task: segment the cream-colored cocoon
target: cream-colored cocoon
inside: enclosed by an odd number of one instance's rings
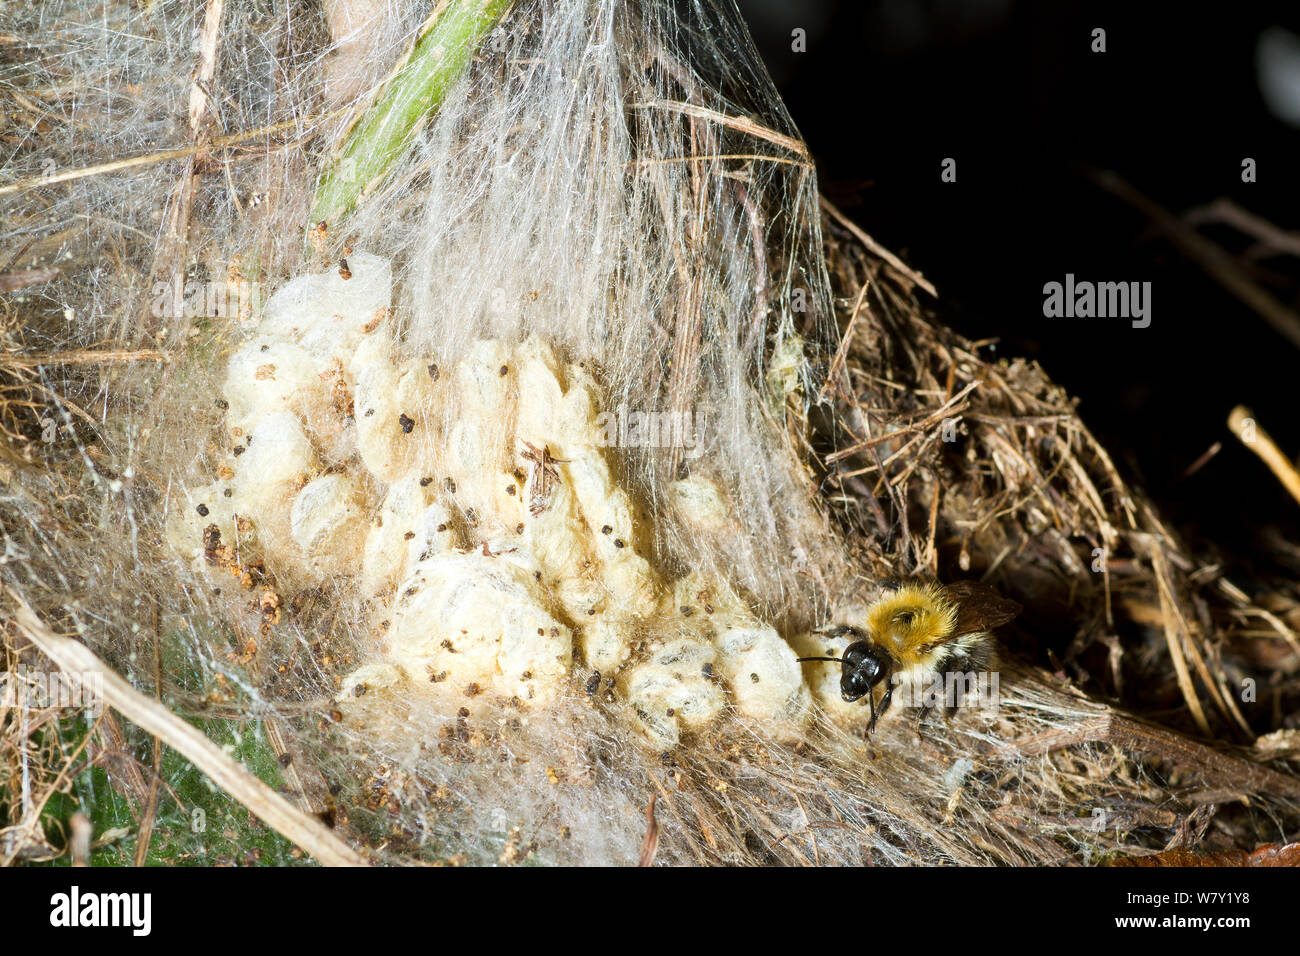
[[[222,463],[230,481],[188,489],[168,532],[175,549],[198,559],[206,526],[215,522],[224,539],[256,543],[276,579],[351,587],[368,610],[374,657],[344,681],[340,700],[366,689],[417,681],[474,709],[489,699],[541,706],[570,688],[576,653],[589,687],[613,689],[651,745],[665,749],[713,725],[729,706],[781,738],[802,733],[816,697],[829,707],[825,673],[801,669],[792,647],[722,583],[695,573],[666,582],[646,558],[655,523],[616,478],[601,417],[602,390],[585,362],[560,363],[549,344],[534,335],[515,345],[498,339],[475,339],[456,362],[403,354],[390,312],[391,272],[386,261],[360,252],[349,257],[350,280],[335,271],[293,279],[268,301],[263,318],[228,362],[223,389],[230,456]],[[726,493],[707,477],[692,475],[668,489],[676,514],[703,537],[732,534],[736,524]]]

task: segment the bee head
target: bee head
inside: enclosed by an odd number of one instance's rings
[[[797,658],[799,662],[813,661],[839,663],[842,669],[840,685],[841,695],[845,702],[852,703],[866,697],[871,706],[873,727],[875,722],[875,705],[872,693],[875,686],[888,679],[896,665],[894,657],[882,646],[855,627],[840,625],[819,632],[834,637],[854,636],[861,639],[849,643],[841,657],[822,656]]]
[[[847,702],[854,702],[869,694],[875,686],[883,680],[887,679],[892,670],[893,662],[889,655],[881,649],[865,641],[859,641],[847,646],[842,659],[841,696]]]

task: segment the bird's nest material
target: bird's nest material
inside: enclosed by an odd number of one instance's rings
[[[798,437],[809,451],[808,484],[843,530],[868,581],[917,575],[982,576],[1025,605],[1026,613],[1006,634],[1001,706],[994,714],[964,713],[917,728],[905,717],[886,722],[869,742],[825,727],[793,748],[764,738],[759,729],[738,724],[658,759],[610,740],[618,765],[604,767],[656,803],[647,840],[661,862],[790,863],[1085,863],[1170,849],[1244,850],[1294,834],[1300,779],[1295,772],[1300,733],[1286,728],[1261,736],[1294,693],[1291,631],[1280,615],[1258,606],[1180,544],[1139,489],[1127,484],[1076,414],[1070,398],[1031,362],[986,360],[981,347],[949,332],[916,300],[914,280],[828,215],[828,252],[845,339],[832,382],[848,441],[808,422]],[[54,629],[87,633],[96,609],[64,588],[94,564],[101,528],[99,494],[111,493],[112,473],[100,489],[57,462],[10,462],[5,478],[8,603],[20,594]],[[53,734],[62,711],[0,712],[5,861],[36,859],[61,852],[30,809],[63,789],[89,762],[105,768],[142,819],[158,798],[144,741],[130,741],[111,710],[79,738]],[[151,638],[108,653],[147,687],[155,668]],[[8,617],[3,632],[5,670],[38,660],[15,620]],[[518,859],[566,837],[558,828],[511,837]],[[151,595],[116,592],[147,615],[157,612]],[[295,778],[311,777],[311,753],[294,748]],[[1253,617],[1276,626],[1276,638],[1243,632]],[[1261,688],[1254,703],[1240,700],[1246,677]],[[111,365],[83,367],[92,380],[110,376]],[[373,767],[372,790],[384,791],[383,769]],[[335,813],[344,834],[349,807]]]
[[[138,305],[155,278],[174,273],[167,256],[227,262],[190,221],[197,171],[241,172],[198,149],[190,151],[168,209],[170,246],[153,255],[149,237],[130,222],[43,233],[39,211],[13,215],[34,238],[7,261],[6,292],[42,285],[53,297],[116,303],[96,342],[32,302],[6,298],[0,371],[1,668],[6,678],[47,671],[69,650],[56,635],[74,635],[124,677],[112,708],[86,722],[54,707],[0,705],[0,864],[63,854],[68,792],[96,766],[130,812],[121,830],[95,839],[133,841],[140,862],[169,808],[190,809],[159,741],[201,761],[155,703],[243,742],[251,725],[278,766],[289,808],[244,779],[204,767],[262,819],[323,818],[352,851],[322,842],[304,848],[340,862],[355,850],[379,862],[454,860],[845,864],[1091,863],[1170,850],[1241,851],[1293,837],[1300,823],[1300,733],[1285,721],[1300,698],[1295,585],[1236,587],[1209,557],[1190,552],[1080,421],[1071,399],[1032,362],[994,359],[991,343],[970,343],[946,329],[922,279],[827,205],[821,228],[842,345],[812,379],[829,383],[815,396],[797,376],[785,385],[788,459],[769,468],[798,476],[818,510],[809,520],[834,529],[857,579],[808,582],[844,618],[888,578],[983,578],[1026,607],[1021,619],[1000,633],[1004,655],[998,709],[933,718],[919,728],[900,710],[867,741],[822,720],[797,744],[769,739],[760,727],[735,718],[663,755],[647,750],[576,685],[562,707],[500,730],[451,719],[432,727],[417,706],[383,715],[386,739],[341,739],[333,700],[304,698],[309,674],[345,674],[361,662],[346,632],[352,611],[315,592],[278,596],[255,568],[234,567],[229,587],[249,586],[250,613],[237,615],[172,571],[145,517],[162,509],[169,483],[149,471],[148,442],[216,423],[179,417],[173,368],[211,363],[225,343],[199,327],[193,342],[166,341]],[[123,149],[113,130],[152,128],[161,101],[143,85],[123,87],[117,110],[134,124],[104,124],[95,161],[109,161]],[[303,141],[250,156],[293,194],[305,177]],[[264,248],[295,242],[305,196],[270,201]],[[26,122],[64,133],[59,86],[14,98]],[[391,759],[404,745],[421,749],[421,774]],[[285,64],[317,36],[280,36]],[[178,31],[171,48],[189,51],[189,32]],[[283,615],[296,629],[262,628]],[[226,623],[200,638],[201,620]],[[499,763],[506,750],[532,758]],[[315,831],[288,827],[303,842]]]

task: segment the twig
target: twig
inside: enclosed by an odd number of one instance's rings
[[[885,261],[894,270],[908,279],[931,296],[937,298],[937,292],[934,286],[920,274],[903,263],[898,257],[872,238],[825,197],[821,197],[820,202],[823,209],[848,230],[875,255]]]
[[[812,170],[811,162],[791,159],[786,157],[758,154],[726,154],[716,153],[673,157],[638,159],[629,160],[623,165],[633,168],[639,168],[680,163],[728,161],[759,161],[790,165]]]
[[[91,838],[93,833],[92,823],[85,813],[79,811],[73,814],[70,819],[70,825],[71,833],[69,841],[69,853],[72,867],[84,867],[89,866]]]
[[[864,439],[851,446],[838,450],[826,458],[826,463],[833,463],[853,456],[862,451],[914,431],[924,431],[936,422],[945,417],[954,417],[964,410],[963,399],[979,386],[979,380],[974,380],[969,383],[959,392],[934,411],[917,421],[876,437]],[[905,450],[906,446],[891,456],[890,461],[898,454]]]
[[[640,102],[629,104],[629,109],[663,109],[680,113],[691,117],[713,121],[732,129],[754,136],[785,148],[807,160],[809,155],[805,146],[800,140],[777,132],[761,125],[746,117],[734,117],[699,105],[677,101],[660,100],[652,102]]]
[[[308,120],[296,118],[256,129],[224,136],[198,144],[70,170],[46,176],[33,177],[0,187],[0,196],[24,192],[37,187],[125,170],[189,157],[208,150],[242,143],[304,125]],[[344,114],[347,110],[341,109],[316,118],[322,123]]]
[[[1180,689],[1195,721],[1203,734],[1210,735],[1208,722],[1194,687],[1183,651],[1182,628],[1178,626],[1179,619],[1174,604],[1172,583],[1168,579],[1169,570],[1161,545],[1155,544],[1151,550],[1158,592],[1164,623],[1164,633]]]
[[[1188,466],[1180,476],[1180,480],[1184,480],[1191,477],[1202,468],[1214,457],[1222,451],[1222,442],[1216,441],[1203,453]]]
[[[60,268],[35,268],[0,274],[0,292],[10,292],[17,291],[30,286],[44,283],[60,275]]]
[[[658,794],[652,791],[646,812],[647,828],[644,836],[639,858],[638,867],[646,867],[651,866],[657,851],[659,830],[655,815],[655,807]]]
[[[198,136],[203,116],[207,108],[208,98],[205,88],[210,86],[215,74],[217,44],[219,39],[221,19],[224,11],[224,0],[209,0],[202,29],[200,33],[198,50],[199,56],[189,97],[189,118],[191,135]]]
[[[137,835],[134,863],[135,867],[143,867],[146,863],[156,815],[162,767],[162,741],[156,734],[152,739],[152,761],[153,773],[143,813]],[[155,607],[152,638],[154,662],[154,698],[161,704],[162,683],[160,641],[157,617],[157,611]]]
[[[664,787],[655,774],[652,773],[648,775],[658,791],[664,798],[672,815],[679,825],[685,830],[685,824],[670,794]],[[695,856],[698,864],[702,866],[707,862],[694,841],[688,841],[687,844]],[[712,840],[708,839],[709,844],[712,849]]]
[[[1256,422],[1252,412],[1244,406],[1237,406],[1231,412],[1228,419],[1228,426],[1243,444],[1261,458],[1296,501],[1300,503],[1300,473],[1287,457],[1282,452],[1268,434]],[[1253,437],[1247,434],[1247,430],[1253,430]]]
[[[1230,255],[1221,247],[1198,233],[1181,220],[1144,195],[1116,174],[1106,171],[1089,173],[1090,177],[1102,188],[1131,205],[1150,220],[1179,251],[1222,287],[1257,314],[1294,345],[1300,348],[1300,317],[1251,280]]]
[[[1284,230],[1238,205],[1230,199],[1221,197],[1207,206],[1189,210],[1183,218],[1190,224],[1219,223],[1228,225],[1253,238],[1273,253],[1300,257],[1300,235]]]
[[[1207,746],[1191,739],[1137,719],[1107,709],[1072,726],[1020,738],[1008,744],[1023,755],[1042,754],[1081,744],[1111,744],[1152,755],[1198,774],[1210,784],[1229,789],[1234,793],[1257,793],[1300,800],[1300,782],[1260,764]]]
[[[83,349],[65,352],[47,353],[0,353],[0,367],[25,368],[59,365],[92,365],[126,363],[148,361],[168,362],[171,356],[164,351],[148,349],[138,350],[103,350]]]
[[[862,284],[855,299],[854,305],[848,322],[845,328],[839,345],[834,356],[827,376],[818,396],[819,401],[824,400],[829,390],[835,386],[842,371],[847,353],[852,343],[858,317],[861,311],[871,281],[868,277]]]

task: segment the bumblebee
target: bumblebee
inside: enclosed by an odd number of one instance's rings
[[[945,585],[904,585],[885,595],[867,609],[863,628],[841,625],[822,631],[830,637],[851,637],[842,657],[800,657],[799,662],[824,661],[842,664],[841,695],[847,703],[866,697],[872,713],[867,733],[873,733],[877,719],[888,711],[896,687],[906,686],[914,690],[928,687],[948,673],[986,670],[993,657],[992,629],[1010,622],[1022,611],[1021,606],[986,585],[971,580]],[[885,686],[877,704],[877,687]]]

